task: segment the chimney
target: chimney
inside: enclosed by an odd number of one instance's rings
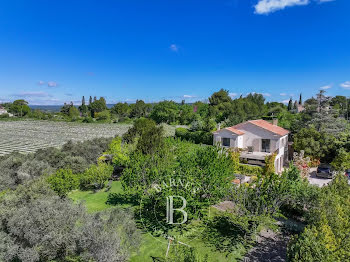
[[[278,125],[278,120],[279,119],[275,118],[272,120],[272,124],[276,126]]]

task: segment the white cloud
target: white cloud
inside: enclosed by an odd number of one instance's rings
[[[282,103],[287,104],[288,104],[290,100],[288,99],[281,101]]]
[[[332,88],[332,85],[327,85],[319,88],[322,90],[326,90]]]
[[[255,13],[260,14],[266,14],[274,12],[280,10],[284,9],[287,7],[305,5],[309,4],[309,0],[259,0],[259,1],[255,6]]]
[[[171,44],[170,46],[170,50],[174,52],[178,52],[179,48],[176,44]]]
[[[350,81],[347,81],[341,84],[339,85],[344,89],[350,90]]]
[[[46,83],[43,81],[38,81],[38,85],[44,85]]]
[[[229,96],[232,98],[237,96],[239,94],[235,93],[229,93]]]
[[[287,94],[285,93],[280,93],[280,96],[287,96]]]
[[[197,96],[189,95],[183,95],[183,98],[195,98]]]
[[[48,87],[57,87],[58,85],[58,83],[53,81],[50,81],[47,83]]]
[[[319,3],[321,3],[332,2],[336,0],[259,0],[257,4],[254,6],[256,15],[257,14],[267,14],[280,10],[282,10],[288,7],[297,6],[301,6],[310,4],[313,1]]]
[[[267,97],[271,97],[271,94],[269,93],[262,93],[263,96]]]

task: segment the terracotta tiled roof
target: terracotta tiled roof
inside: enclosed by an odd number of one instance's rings
[[[229,128],[225,128],[225,129],[230,131],[238,135],[242,135],[245,133],[241,131],[237,129],[236,129],[233,127],[227,127]]]
[[[234,133],[238,135],[243,135],[244,133],[243,131],[236,129],[232,127],[228,127],[228,128],[221,129],[214,132],[212,133],[217,133],[224,130],[227,130]]]
[[[274,125],[264,120],[252,120],[245,122],[232,127],[230,128],[237,129],[241,128],[244,125],[248,123],[254,124],[255,125],[259,127],[269,131],[278,135],[283,136],[287,135],[289,132],[289,131],[283,128],[276,125]]]

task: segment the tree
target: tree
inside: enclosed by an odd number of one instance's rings
[[[88,111],[88,107],[85,103],[85,98],[83,95],[82,99],[82,103],[80,107],[79,106],[79,110],[83,116],[87,116]]]
[[[332,165],[335,169],[335,170],[343,172],[348,169],[350,169],[350,153],[345,151],[345,149],[344,148],[340,148],[337,155],[334,160],[333,159]]]
[[[151,130],[156,127],[156,123],[153,120],[144,118],[140,118],[140,119],[135,120],[133,126],[128,131],[128,132],[123,135],[123,140],[128,143],[132,143],[138,138],[148,131],[149,130]]]
[[[315,128],[309,127],[311,128],[302,128],[294,137],[294,141],[293,148],[298,152],[304,151],[306,156],[309,156],[318,159],[320,159],[327,162],[332,160],[335,157],[336,141],[335,137],[327,133],[317,131]]]
[[[310,209],[309,220],[309,224],[301,234],[292,238],[288,248],[288,257],[291,262],[303,261],[307,262],[320,261],[348,261],[350,257],[350,188],[348,184],[348,180],[343,174],[339,174],[335,178],[329,185],[321,189],[321,194],[317,199],[317,203]]]
[[[69,116],[70,108],[73,107],[73,103],[71,102],[70,104],[64,103],[65,104],[61,107],[60,112],[65,115],[68,116]]]
[[[128,117],[129,115],[129,105],[126,103],[120,103],[122,102],[118,103],[112,107],[111,112],[121,118]]]
[[[299,103],[299,105],[302,105],[303,104],[302,95],[300,92]]]
[[[214,92],[209,99],[209,105],[212,106],[216,106],[220,105],[224,103],[231,102],[232,99],[231,98],[229,95],[229,91],[227,90],[221,89],[217,92]]]
[[[142,133],[138,141],[137,146],[137,150],[141,151],[143,154],[147,154],[151,155],[160,150],[161,150],[164,144],[164,131],[162,126],[154,126]]]
[[[291,111],[293,108],[293,101],[291,97],[288,104],[288,111]]]
[[[136,100],[136,103],[132,105],[131,106],[131,114],[130,112],[131,117],[138,118],[147,116],[148,113],[150,108],[143,100]]]
[[[106,181],[110,178],[111,178],[113,171],[113,166],[109,165],[105,163],[98,163],[98,165],[93,165],[82,174],[80,178],[80,186],[85,189],[91,187],[96,189],[100,189],[104,187]]]
[[[108,121],[106,122],[110,121],[111,115],[110,116],[110,111],[108,110],[104,110],[104,111],[97,113],[95,113],[95,118],[99,121]]]
[[[94,101],[89,106],[89,108],[91,112],[91,116],[94,117],[95,117],[95,113],[98,113],[108,109],[106,103],[105,99],[102,96],[98,101],[95,96]]]
[[[82,205],[76,205],[68,199],[61,199],[50,189],[43,179],[19,187],[13,191],[9,191],[0,196],[0,261],[31,261],[35,262],[44,261],[98,261],[127,262],[130,253],[137,251],[140,241],[140,235],[130,212],[118,208],[93,214],[88,214]]]
[[[93,104],[92,103],[92,97],[90,95],[89,100],[89,105]]]
[[[22,99],[18,100],[15,100],[11,105],[9,111],[14,114],[20,117],[22,117],[26,115],[30,112],[30,107],[28,106],[28,102]]]
[[[150,115],[150,117],[157,123],[168,123],[168,124],[172,123],[176,123],[177,120],[179,116],[179,110],[178,106],[175,102],[171,101],[164,101],[157,103],[153,108]]]
[[[293,110],[297,110],[298,106],[298,103],[296,99],[293,106]]]
[[[55,191],[61,198],[66,197],[69,192],[79,187],[79,176],[73,174],[72,170],[68,169],[59,169],[55,174],[50,176],[47,180],[49,184],[51,189]]]
[[[74,106],[70,106],[69,111],[69,116],[72,120],[76,120],[79,116],[80,114],[78,109]]]

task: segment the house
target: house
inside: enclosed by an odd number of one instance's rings
[[[275,120],[271,123],[264,120],[251,120],[231,127],[220,129],[213,133],[214,137],[214,145],[218,144],[224,147],[231,148],[237,148],[241,149],[240,158],[248,163],[248,164],[264,166],[266,157],[276,152],[275,166],[277,173],[281,172],[286,160],[288,156],[288,137],[289,131],[276,125],[278,120]]]
[[[0,104],[0,115],[7,114],[8,114],[7,110],[2,106]]]

